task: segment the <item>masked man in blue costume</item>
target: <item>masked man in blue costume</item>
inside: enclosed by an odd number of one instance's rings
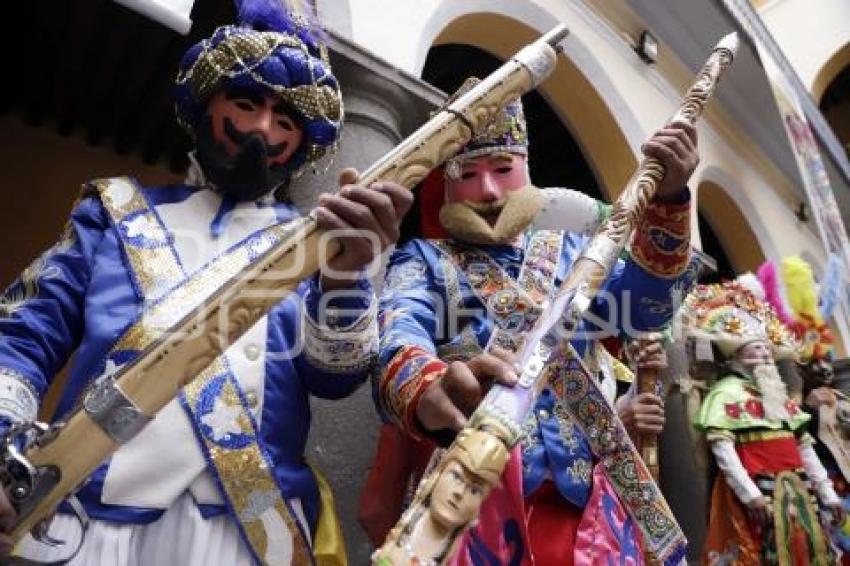
[[[588,240],[585,232],[598,224],[603,210],[593,199],[566,189],[537,189],[530,184],[527,165],[527,137],[521,103],[514,103],[480,136],[467,145],[439,174],[427,180],[420,196],[423,239],[415,239],[392,253],[379,310],[380,330],[379,373],[375,381],[376,399],[383,417],[416,439],[429,438],[443,444],[460,429],[492,381],[513,385],[517,376],[509,357],[521,333],[527,332]],[[641,563],[643,557],[624,521],[609,528],[621,534],[610,553],[598,545],[604,539],[591,534],[605,519],[586,510],[598,477],[587,441],[572,422],[562,398],[564,383],[553,383],[544,389],[525,426],[525,435],[502,478],[502,486],[491,493],[477,521],[450,564],[595,564],[615,554]],[[642,224],[636,230],[628,258],[618,263],[592,313],[616,326],[614,333],[657,329],[665,325],[673,313],[675,288],[688,283],[690,197],[685,184],[698,163],[695,129],[676,122],[657,132],[644,147],[645,154],[662,160],[668,173]],[[586,336],[574,341],[581,356],[597,376],[610,401],[614,402],[616,363],[601,345]],[[619,411],[644,432],[658,432],[664,415],[658,397],[629,395],[618,404]],[[483,354],[488,344],[502,347]]]
[[[40,400],[58,371],[76,351],[68,380],[60,395],[57,416],[66,416],[93,382],[108,378],[137,356],[164,330],[301,222],[298,212],[279,195],[297,189],[296,175],[336,146],[343,113],[341,93],[315,29],[277,3],[237,2],[241,25],[221,27],[184,54],[177,79],[177,116],[197,143],[187,183],[165,187],[143,187],[129,177],[88,182],[59,243],[38,258],[8,290],[0,305],[0,419],[3,425],[36,418]],[[221,565],[345,563],[327,487],[303,457],[311,416],[307,397],[343,398],[364,382],[377,345],[376,299],[361,269],[398,237],[398,223],[412,201],[408,191],[396,184],[356,185],[351,172],[337,195],[322,195],[316,215],[322,229],[355,229],[360,234],[340,236],[344,253],[330,262],[325,274],[308,279],[213,362],[138,434],[99,467],[77,495],[92,520],[74,565]],[[73,548],[80,530],[63,506],[50,527],[49,536],[67,541],[66,548],[55,550],[26,538],[17,551],[30,558],[55,559]],[[1,496],[3,529],[14,514]],[[7,536],[1,553],[11,551]]]

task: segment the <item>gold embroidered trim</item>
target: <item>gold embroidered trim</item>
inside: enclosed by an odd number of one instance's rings
[[[740,443],[744,443],[774,440],[788,438],[794,438],[794,434],[790,431],[784,430],[750,430],[742,432],[735,432],[735,440]]]
[[[167,232],[135,183],[129,177],[93,181],[117,229],[141,293],[147,301],[156,300],[116,343],[110,353],[143,350],[261,254],[299,228],[307,219],[300,218],[283,225],[275,225],[249,237],[239,246],[216,259],[207,267],[187,279],[170,244]],[[181,391],[181,396],[195,426],[197,439],[206,448],[210,471],[216,475],[255,555],[264,560],[270,538],[278,535],[266,532],[263,518],[270,524],[279,523],[274,515],[279,516],[293,537],[292,564],[300,566],[312,563],[309,546],[291,515],[258,442],[258,435],[250,415],[250,407],[246,406],[224,356],[220,356]],[[211,441],[200,429],[205,417],[196,413],[201,392],[215,379],[223,379],[219,398],[243,435],[251,441],[235,448]],[[131,220],[142,218],[137,224],[127,227],[129,215]],[[158,242],[163,246],[151,249],[146,246]]]

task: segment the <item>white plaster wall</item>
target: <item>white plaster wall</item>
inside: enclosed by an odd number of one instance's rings
[[[350,19],[350,39],[397,67],[419,77],[429,49],[440,32],[454,20],[464,15],[482,12],[498,14],[514,19],[543,33],[561,21],[568,25],[570,34],[565,43],[567,56],[583,71],[621,122],[626,137],[634,148],[638,148],[645,132],[658,127],[675,109],[677,98],[667,82],[639,59],[625,39],[609,27],[581,2],[514,0],[348,0]],[[644,82],[649,88],[633,89],[635,81]],[[629,92],[628,104],[623,100],[622,92]]]
[[[542,33],[559,22],[567,23],[571,33],[565,42],[565,54],[582,72],[600,95],[622,130],[633,153],[638,157],[641,143],[667,120],[677,108],[681,94],[656,67],[644,64],[634,52],[624,32],[614,28],[580,0],[347,0],[346,30],[336,30],[393,65],[416,76],[420,75],[428,51],[439,35],[452,21],[465,15],[484,12],[506,16]],[[699,126],[701,161],[690,186],[697,187],[704,180],[711,181],[725,189],[747,219],[766,257],[777,258],[792,254],[804,254],[822,265],[823,251],[811,226],[798,221],[792,211],[798,203],[788,196],[796,194],[788,179],[779,175],[747,141],[735,141],[728,126],[706,116]],[[815,22],[804,10],[811,0],[778,0],[763,9],[768,25],[781,27],[790,38],[776,37],[784,47],[786,41],[798,49],[788,48],[806,81],[810,81],[819,68],[838,46],[839,37],[850,38],[850,0],[818,0],[818,14],[834,10],[829,22]],[[698,244],[697,218],[693,216],[693,229]]]
[[[850,42],[850,0],[773,0],[759,9],[760,15],[807,88],[811,90],[818,72],[837,51]]]
[[[773,190],[759,173],[732,152],[728,146],[703,144],[703,163],[694,175],[691,186],[698,187],[703,181],[709,181],[723,188],[747,220],[766,258],[777,258],[804,253],[809,257],[816,258],[816,267],[825,263],[823,248],[808,226],[797,219],[792,210],[784,201],[776,198]],[[698,192],[696,198],[699,203]]]

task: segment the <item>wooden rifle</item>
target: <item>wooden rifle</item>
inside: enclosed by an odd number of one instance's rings
[[[18,517],[10,536],[17,542],[80,486],[101,463],[138,432],[161,409],[177,396],[178,392],[305,279],[319,270],[322,261],[333,258],[341,251],[339,242],[320,230],[311,214],[287,226],[284,238],[190,312],[112,378],[104,380],[84,397],[82,405],[63,423],[49,427],[35,422],[14,426],[0,443],[0,479]],[[561,42],[569,31],[561,24],[518,52],[513,58],[464,95],[452,102],[362,174],[359,182],[366,187],[377,181],[391,181],[413,189],[429,172],[453,156],[500,113],[506,105],[540,84],[554,70]]]

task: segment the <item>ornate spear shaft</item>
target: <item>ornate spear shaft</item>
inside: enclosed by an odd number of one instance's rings
[[[452,555],[461,536],[477,514],[484,499],[463,503],[476,507],[471,516],[446,512],[441,496],[452,482],[476,485],[486,493],[494,483],[486,481],[506,466],[509,451],[519,440],[521,424],[549,375],[546,369],[550,363],[560,366],[567,377],[565,400],[575,421],[585,432],[594,454],[602,463],[607,475],[642,532],[648,553],[657,561],[675,563],[683,557],[686,541],[669,508],[616,414],[604,398],[595,380],[565,338],[576,328],[604,283],[664,177],[666,168],[654,158],[644,158],[636,172],[614,205],[612,214],[588,243],[578,259],[573,263],[549,309],[537,321],[520,348],[518,358],[523,370],[518,385],[512,388],[495,384],[432,472],[422,480],[412,503],[372,559],[376,565],[408,566],[414,559],[423,564],[442,563]],[[696,124],[721,75],[731,64],[738,45],[737,35],[733,33],[723,38],[714,48],[673,118]]]
[[[643,433],[639,435],[637,444],[640,452],[641,458],[647,467],[651,475],[656,482],[659,480],[659,467],[660,465],[658,453],[658,435],[649,433]],[[659,370],[655,368],[637,367],[636,378],[638,381],[638,393],[651,393],[656,394],[659,388],[660,379],[659,376]]]

